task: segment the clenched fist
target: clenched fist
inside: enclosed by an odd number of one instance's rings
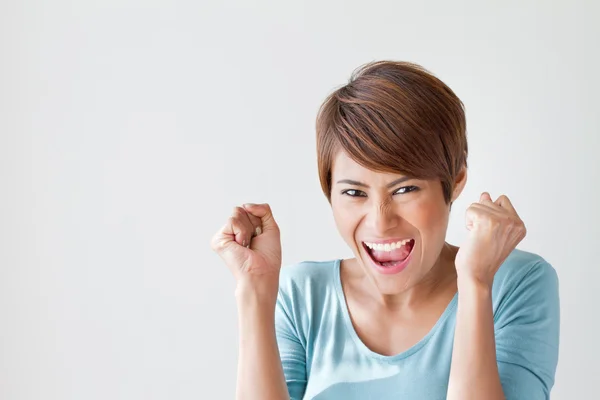
[[[232,214],[224,225],[213,237],[211,241],[211,247],[225,262],[233,274],[238,284],[262,285],[266,283],[270,286],[274,286],[276,292],[282,259],[281,250],[280,231],[268,204],[244,204],[243,207],[235,207]]]
[[[466,210],[466,226],[469,231],[466,241],[460,248],[456,256],[455,263],[459,281],[479,282],[491,286],[493,282],[493,278],[500,266],[526,235],[526,228],[510,201],[504,194],[500,196],[493,202],[488,192],[483,192],[478,203],[474,203]]]

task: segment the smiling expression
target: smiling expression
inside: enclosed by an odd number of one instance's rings
[[[382,294],[398,294],[413,286],[424,278],[436,263],[444,246],[449,219],[450,205],[445,202],[441,182],[437,180],[423,180],[397,174],[377,172],[365,168],[340,151],[335,157],[332,170],[332,183],[331,202],[335,223],[343,239],[352,250],[361,268]],[[391,271],[385,267],[379,269],[372,259],[365,244],[398,242],[407,239],[414,240],[406,265]],[[466,172],[457,180],[453,194],[452,200],[456,199],[462,190],[466,176]]]

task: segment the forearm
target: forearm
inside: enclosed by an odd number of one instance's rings
[[[491,293],[491,286],[471,281],[459,281],[457,316],[447,399],[452,400],[461,400],[480,399],[499,400],[504,398],[497,365],[494,331],[493,312]]]
[[[239,352],[236,400],[262,400],[267,399],[280,400],[289,399],[287,388],[278,349],[275,332],[274,313],[275,309],[276,293],[260,291],[253,288],[237,289],[236,296],[238,308],[239,334]]]

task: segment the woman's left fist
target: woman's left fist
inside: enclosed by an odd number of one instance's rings
[[[466,210],[466,226],[469,231],[466,240],[460,248],[456,256],[455,263],[459,282],[481,283],[492,286],[494,276],[500,266],[526,235],[526,228],[510,201],[504,194],[500,196],[493,202],[488,192],[483,192],[478,203],[474,203]]]

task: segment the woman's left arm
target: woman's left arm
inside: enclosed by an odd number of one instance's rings
[[[452,400],[486,399],[493,400],[505,399],[500,380],[496,356],[491,286],[480,282],[459,277],[458,286],[458,303],[451,369],[448,388],[447,399]]]
[[[526,235],[525,226],[507,197],[502,195],[494,203],[488,193],[483,192],[478,203],[473,203],[466,211],[466,224],[469,231],[467,239],[460,248],[455,261],[458,278],[458,304],[453,351],[447,395],[448,400],[491,399],[512,399],[518,396],[505,394],[497,360],[493,305],[492,307],[492,286],[494,277],[500,266]]]

